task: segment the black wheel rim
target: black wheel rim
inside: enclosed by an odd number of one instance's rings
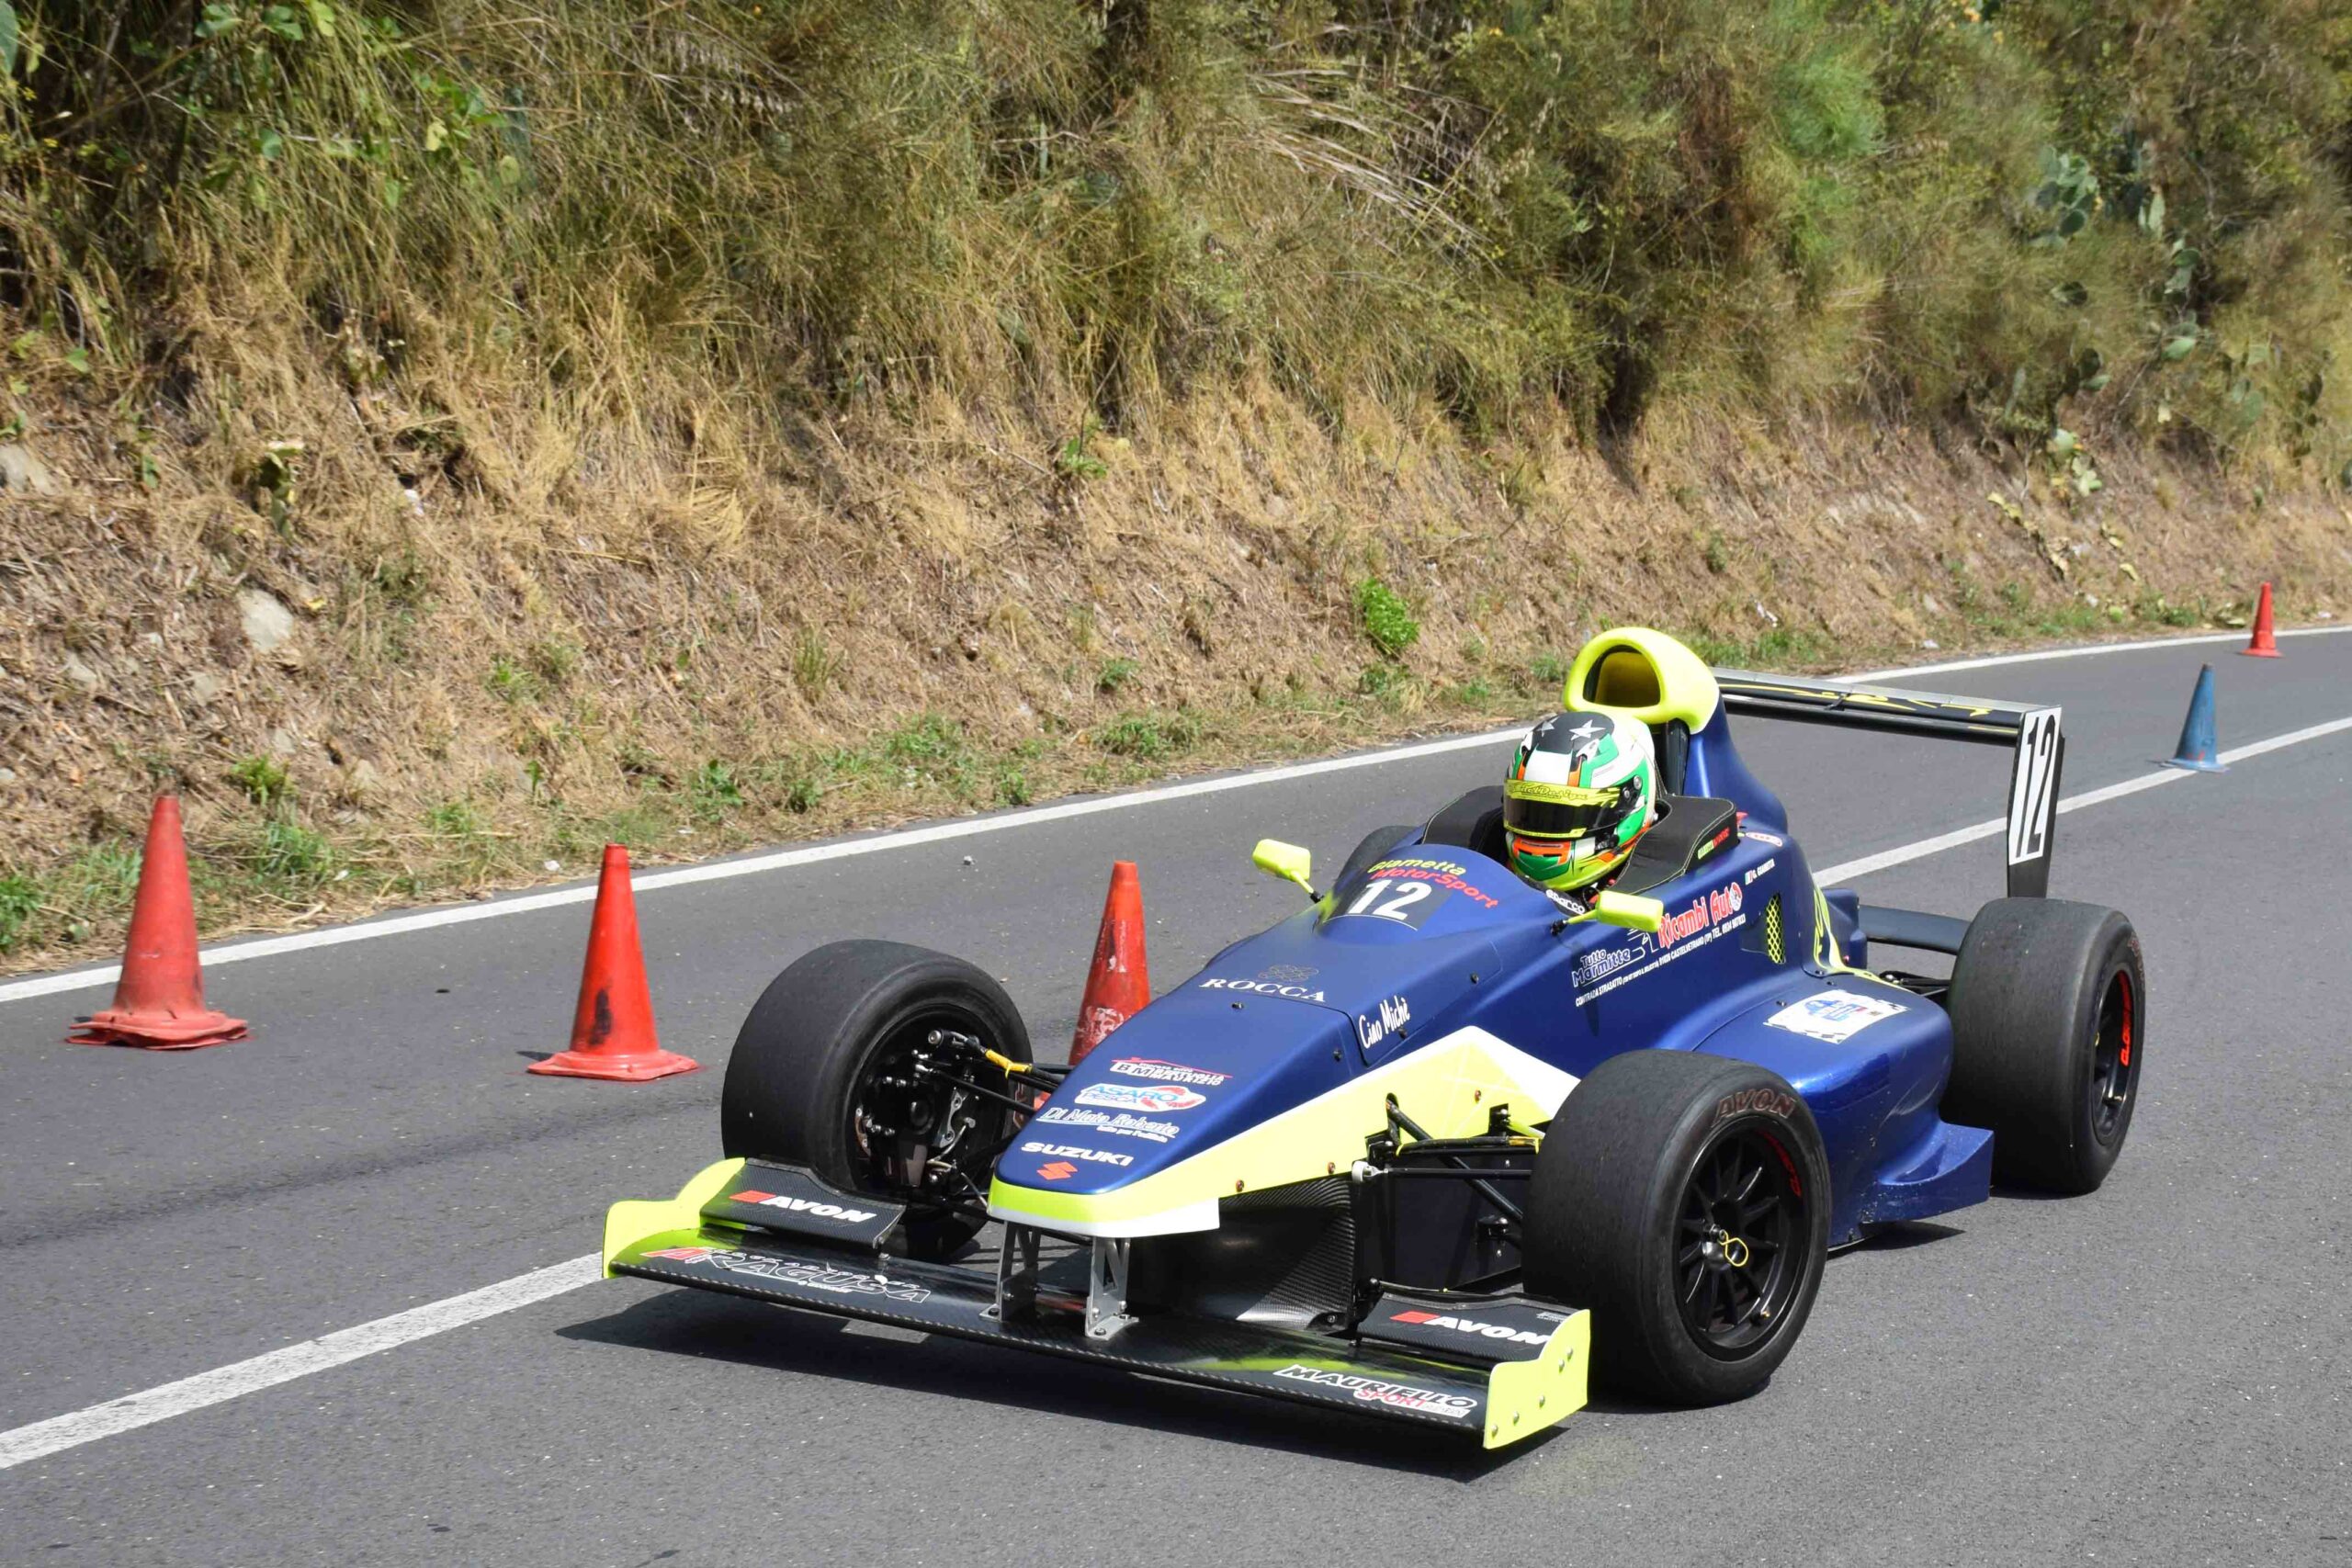
[[[1702,1350],[1728,1360],[1748,1355],[1777,1333],[1802,1285],[1810,1231],[1809,1201],[1793,1161],[1777,1136],[1758,1124],[1725,1128],[1702,1152],[1684,1190],[1678,1217],[1674,1289],[1685,1326]]]
[[[981,1021],[959,1009],[934,1007],[914,1012],[889,1027],[863,1066],[848,1098],[849,1145],[860,1190],[907,1201],[927,1216],[955,1210],[981,1219],[995,1162],[1022,1120],[1007,1099],[1013,1091],[1008,1077],[970,1046],[931,1043],[940,1032],[987,1043]]]
[[[2135,1001],[2129,974],[2120,968],[2111,977],[2102,998],[2092,1050],[2088,1089],[2088,1124],[2095,1139],[2103,1145],[2112,1145],[2120,1135],[2128,1116],[2139,1071],[2139,1054],[2135,1047]]]

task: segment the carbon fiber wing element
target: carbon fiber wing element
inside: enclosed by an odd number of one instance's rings
[[[2054,819],[2064,749],[2059,707],[1732,670],[1715,670],[1724,711],[1736,716],[1828,725],[2006,748],[2013,757],[2006,825],[2007,891],[2009,897],[2046,897],[2054,836]]]
[[[1585,1404],[1590,1319],[1585,1310],[1516,1298],[1384,1294],[1356,1335],[1327,1334],[1279,1324],[1167,1313],[1121,1319],[1110,1331],[1090,1326],[1090,1315],[1064,1309],[1006,1310],[997,1269],[915,1260],[875,1251],[865,1237],[885,1235],[899,1217],[893,1207],[836,1192],[800,1168],[729,1160],[696,1179],[674,1204],[620,1205],[619,1230],[608,1233],[605,1271],[1102,1364],[1137,1373],[1402,1422],[1498,1449],[1545,1430]],[[1041,1304],[1056,1292],[1028,1292]]]

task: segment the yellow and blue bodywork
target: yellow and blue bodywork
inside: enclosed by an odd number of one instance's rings
[[[988,1202],[993,1215],[1071,1235],[1132,1236],[1215,1226],[1220,1199],[1346,1170],[1392,1096],[1434,1137],[1476,1135],[1500,1102],[1528,1125],[1547,1122],[1577,1081],[1604,1058],[1633,1048],[1697,1050],[1754,1063],[1780,1074],[1808,1101],[1832,1168],[1831,1245],[1854,1241],[1868,1224],[1923,1217],[1984,1201],[1989,1189],[1989,1134],[1944,1123],[1936,1109],[1951,1068],[1951,1030],[1940,1007],[1863,972],[1860,931],[1818,893],[1780,801],[1738,761],[1721,705],[1687,702],[1674,712],[1693,726],[1680,795],[1730,800],[1743,815],[1733,839],[1677,878],[1642,891],[1666,907],[1657,934],[1587,922],[1565,925],[1554,900],[1474,849],[1407,840],[1364,874],[1276,927],[1231,946],[1133,1018],[1075,1070],[1000,1162]],[[1200,1103],[1156,1114],[1136,1108],[1130,1087],[1174,1067]],[[1373,884],[1428,889],[1393,916]],[[1714,687],[1693,660],[1702,700]]]
[[[1425,1141],[1521,1134],[1529,1149],[1580,1080],[1609,1056],[1641,1048],[1710,1053],[1770,1068],[1806,1100],[1828,1156],[1831,1246],[1855,1241],[1871,1224],[1920,1218],[1981,1201],[1989,1192],[1990,1135],[1939,1115],[1954,1048],[1948,1017],[1932,998],[1870,974],[1857,905],[1819,890],[1779,799],[1748,772],[1732,743],[1727,705],[1784,705],[1778,716],[1871,724],[2018,745],[2009,851],[2013,888],[2048,861],[2049,803],[2056,789],[2056,712],[1711,671],[1670,637],[1627,627],[1593,639],[1569,672],[1566,705],[1631,713],[1662,739],[1669,797],[1715,827],[1637,892],[1664,906],[1656,932],[1571,919],[1579,908],[1522,882],[1469,835],[1431,821],[1287,920],[1229,947],[1118,1028],[1039,1104],[997,1162],[986,1208],[1013,1234],[1066,1238],[1081,1247],[1158,1247],[1183,1269],[1214,1270],[1219,1253],[1198,1238],[1237,1234],[1242,1209],[1311,1191],[1345,1206],[1349,1173],[1398,1111]],[[723,1162],[671,1201],[616,1205],[605,1236],[607,1270],[718,1289],[1469,1430],[1498,1447],[1550,1426],[1583,1404],[1589,1318],[1573,1305],[1487,1298],[1474,1311],[1392,1293],[1358,1304],[1352,1324],[1258,1312],[1240,1338],[1146,1318],[1110,1336],[1001,1313],[1005,1287],[947,1266],[866,1257],[854,1268],[802,1226],[779,1241],[729,1189],[789,1190],[808,1173]],[[862,1242],[882,1248],[896,1210],[876,1201]]]

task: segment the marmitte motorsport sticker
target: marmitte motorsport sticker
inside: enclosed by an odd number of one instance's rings
[[[1276,1371],[1273,1376],[1351,1392],[1357,1400],[1427,1411],[1458,1419],[1473,1415],[1477,1407],[1474,1399],[1339,1371],[1292,1364]]]

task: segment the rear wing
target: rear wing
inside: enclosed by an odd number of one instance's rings
[[[1731,670],[1714,670],[1723,705],[1732,715],[1861,728],[2007,748],[2014,756],[2007,823],[2007,890],[2009,897],[2046,897],[2064,748],[2060,708]]]

